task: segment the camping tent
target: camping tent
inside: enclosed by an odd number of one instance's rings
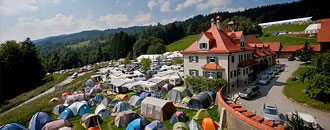
[[[158,120],[155,120],[149,124],[145,127],[145,130],[168,130],[168,129],[163,122],[162,122]]]
[[[52,121],[46,124],[42,129],[43,130],[58,130],[60,128],[67,126],[67,127],[71,127],[72,125],[73,124],[69,121],[64,119],[62,119],[58,120]]]
[[[101,104],[104,104],[105,106],[109,106],[111,102],[111,99],[107,98],[104,98],[101,102]]]
[[[173,89],[174,85],[170,83],[165,84],[162,88],[161,87],[162,92],[167,92]]]
[[[213,97],[212,96],[210,92],[209,91],[205,91],[200,93],[196,96],[192,97],[190,101],[189,102],[188,107],[196,110],[204,108],[205,109],[206,109],[211,105],[214,103]]]
[[[58,130],[75,130],[73,128],[69,127],[65,127],[67,126],[61,128]]]
[[[104,97],[100,94],[97,94],[94,98],[94,100],[98,102],[102,101]]]
[[[70,108],[66,108],[57,119],[68,119],[74,116],[72,110]]]
[[[121,99],[117,98],[115,98],[115,99],[111,101],[110,106],[111,107],[113,107],[117,104],[122,101]]]
[[[110,116],[111,115],[111,111],[107,108],[108,107],[103,104],[101,104],[97,106],[95,110],[95,113],[99,115],[99,116],[103,118],[106,117]]]
[[[192,95],[190,91],[185,87],[176,87],[174,88],[168,92],[167,99],[173,102],[181,102],[182,99],[187,96],[191,97]]]
[[[10,123],[8,124],[7,124],[0,126],[0,129],[3,130],[28,130],[26,127],[20,124],[16,123]]]
[[[126,126],[132,121],[135,119],[139,118],[140,116],[135,112],[131,110],[127,110],[129,111],[125,111],[117,113],[117,115],[116,115],[114,124],[118,127]]]
[[[202,122],[202,128],[205,130],[217,130],[218,126],[219,128],[218,124],[217,124],[210,118],[204,118]]]
[[[137,107],[140,106],[143,99],[138,96],[134,95],[133,97],[132,95],[128,102],[131,106]]]
[[[71,95],[66,98],[68,99],[66,99],[64,104],[67,104],[68,106],[75,102],[79,102],[82,101],[87,100],[87,98],[85,94],[79,94],[75,95]]]
[[[144,130],[146,126],[150,123],[149,121],[143,118],[138,118],[129,123],[126,130]]]
[[[52,111],[54,114],[59,115],[65,110],[66,106],[62,104],[58,104],[60,105],[55,106]]]
[[[199,109],[195,115],[194,114],[193,119],[198,120],[211,117],[209,113],[208,113],[206,109]]]
[[[129,110],[133,110],[132,109],[128,103],[126,102],[120,101],[122,102],[117,103],[114,108],[113,111],[116,112],[120,112]]]
[[[81,119],[81,122],[80,122],[83,127],[87,129],[91,127],[100,126],[101,123],[103,123],[103,121],[101,117],[99,116],[100,115],[87,113],[83,115]]]
[[[183,104],[190,103],[188,102],[192,99],[189,97],[184,97],[181,101],[181,103],[185,103]]]
[[[88,79],[83,86],[83,88],[87,87],[91,87],[91,88],[95,86],[95,82],[91,79]]]
[[[73,95],[69,92],[66,92],[62,94],[61,97],[61,98],[65,100],[69,95]]]
[[[102,84],[98,84],[96,87],[97,89],[101,90],[105,88]]]
[[[98,127],[91,127],[86,130],[102,130]]]
[[[81,116],[85,114],[86,113],[94,113],[93,110],[90,109],[86,103],[78,102],[76,102],[74,103],[64,110],[58,118],[59,119],[69,119],[71,117],[79,115]]]
[[[32,130],[41,130],[42,127],[47,123],[52,121],[52,120],[48,114],[44,112],[36,112],[38,113],[34,114],[29,123],[29,127],[28,128]]]
[[[172,115],[169,123],[172,125],[176,123],[177,122],[187,122],[189,120],[189,116],[188,116],[183,112],[178,111],[176,112],[172,114],[174,115]]]
[[[92,99],[88,101],[88,106],[91,107],[92,107],[98,104],[98,101],[97,101],[93,99]]]
[[[173,130],[189,130],[188,126],[183,122],[178,122],[173,125]]]
[[[115,97],[118,98],[122,100],[123,101],[128,101],[129,99],[129,95],[125,94],[120,94]]]
[[[192,130],[202,130],[202,129],[198,123],[193,119],[192,119],[188,125],[189,129]]]
[[[141,100],[142,99],[146,99],[144,98],[149,97],[151,96],[151,93],[146,92],[142,92],[140,95]]]
[[[167,100],[160,99],[152,97],[148,97],[144,99],[141,104],[141,114],[147,117],[149,117],[163,121],[170,119],[171,115],[176,112],[176,108],[175,107],[172,103]]]

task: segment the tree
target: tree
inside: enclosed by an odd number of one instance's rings
[[[148,39],[138,39],[135,43],[133,47],[133,55],[135,56],[139,56],[143,54],[146,54],[149,46],[150,45],[150,41],[149,43]]]
[[[150,69],[151,60],[146,58],[143,58],[142,61],[142,70],[146,71]]]
[[[289,130],[314,130],[313,126],[311,125],[313,124],[309,124],[309,125],[305,123],[305,121],[300,117],[299,116],[297,112],[293,112],[290,118],[288,115],[285,116],[287,121],[287,127],[284,129]]]
[[[93,66],[93,70],[94,72],[98,72],[98,64],[94,64]]]
[[[195,34],[197,29],[197,26],[195,22],[191,22],[188,27],[187,30],[186,34],[189,35]]]
[[[128,56],[126,57],[125,58],[125,59],[123,63],[124,63],[124,67],[126,68],[128,63],[129,64],[130,64],[130,60]]]
[[[183,62],[183,60],[179,57],[174,57],[173,60],[173,64],[182,64]]]
[[[305,43],[303,48],[296,50],[296,56],[298,56],[300,60],[301,61],[306,63],[306,62],[311,60],[313,53],[313,49],[309,44],[306,39],[305,42]]]

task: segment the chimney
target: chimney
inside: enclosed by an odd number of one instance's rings
[[[214,18],[211,18],[210,23],[211,21],[211,28],[214,24]]]
[[[230,30],[234,32],[234,21],[229,21],[228,23],[228,27]]]
[[[221,16],[217,16],[216,19],[216,23],[217,27],[221,32],[222,30],[222,26],[221,22],[222,18]]]

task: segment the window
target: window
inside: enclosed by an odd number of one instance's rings
[[[145,91],[149,91],[149,88],[145,87],[145,89],[144,87]]]
[[[213,79],[213,73],[215,72],[208,72],[207,74],[207,78],[212,79]]]
[[[210,57],[209,61],[210,59],[210,63],[216,63],[216,58],[214,57]]]
[[[200,43],[200,49],[207,49],[207,43]]]
[[[222,72],[217,72],[217,79],[223,78],[222,77]]]
[[[243,75],[245,75],[245,69],[243,69]]]
[[[252,66],[250,66],[250,71],[252,71]]]
[[[243,55],[240,55],[240,61],[243,61]]]
[[[233,78],[234,74],[233,70],[232,72],[231,70],[231,78]]]
[[[146,113],[146,104],[141,104],[141,111],[144,113]]]
[[[194,62],[198,63],[198,56],[189,56],[189,62]]]
[[[156,117],[160,117],[161,108],[159,107],[155,107],[155,115]]]
[[[240,42],[240,47],[243,48],[244,48],[244,42]]]
[[[152,105],[146,105],[148,106],[147,110],[148,108],[147,114],[152,114],[152,113],[153,109],[152,111],[153,107]]]
[[[192,76],[198,76],[199,74],[198,75],[198,70],[189,70],[189,75]]]
[[[240,69],[237,70],[237,74],[239,77],[240,73]]]
[[[248,74],[248,68],[246,68],[246,74]]]
[[[233,64],[235,61],[234,60],[234,56],[231,56],[231,60]]]
[[[236,71],[234,71],[234,77],[236,77]]]
[[[244,60],[247,60],[247,54],[244,54]]]

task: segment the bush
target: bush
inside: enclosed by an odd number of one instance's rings
[[[182,64],[183,62],[183,60],[179,57],[174,57],[173,60],[173,64]]]
[[[194,90],[195,91],[199,92],[206,91],[214,91],[220,87],[225,85],[226,83],[227,82],[223,79],[209,79],[205,77],[201,76],[187,76],[187,78],[185,80],[185,86]]]

